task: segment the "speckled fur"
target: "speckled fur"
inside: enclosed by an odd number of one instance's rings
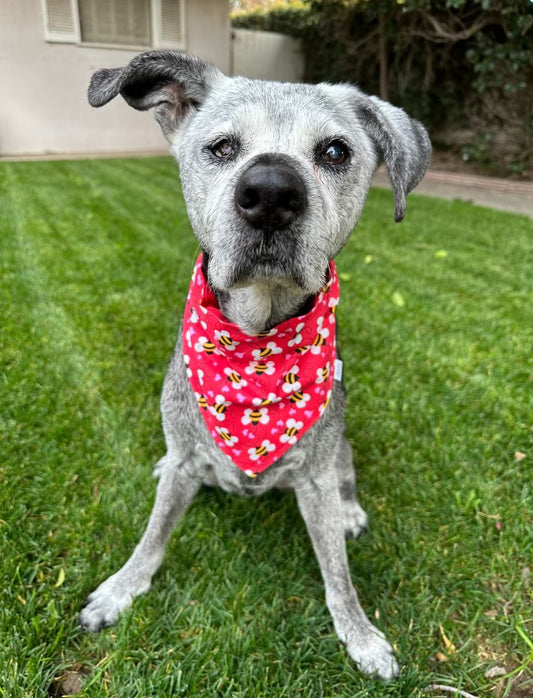
[[[285,84],[226,77],[211,65],[181,53],[151,52],[136,57],[127,67],[96,72],[89,89],[89,102],[100,107],[120,93],[134,109],[153,109],[178,162],[189,217],[204,254],[206,275],[226,317],[249,334],[255,334],[297,314],[324,283],[326,266],[344,246],[361,213],[375,168],[384,159],[394,191],[396,221],[405,214],[405,195],[418,183],[427,168],[431,148],[424,128],[396,108],[349,85],[319,85]],[[146,531],[128,562],[90,595],[80,615],[80,624],[93,632],[113,623],[135,596],[148,590],[173,528],[202,484],[249,496],[261,494],[275,486],[293,488],[315,550],[325,584],[326,601],[339,637],[361,670],[387,680],[398,674],[398,664],[384,635],[370,623],[360,605],[349,575],[344,535],[355,537],[366,527],[366,515],[355,498],[355,480],[350,447],[344,436],[345,395],[341,382],[335,382],[331,401],[320,420],[277,463],[252,480],[221,452],[210,437],[190,385],[182,357],[180,332],[164,385],[161,407],[167,452],[154,468],[159,480],[155,503]],[[267,154],[293,168],[306,186],[307,206],[302,215],[278,235],[264,235],[241,218],[234,202],[235,187],[245,169]],[[352,153],[345,165],[334,170],[317,165],[317,147],[340,138]],[[212,156],[212,145],[223,137],[239,144],[234,157],[222,162]]]

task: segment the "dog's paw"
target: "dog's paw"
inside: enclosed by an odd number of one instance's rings
[[[344,501],[343,504],[344,530],[346,538],[357,538],[367,530],[368,524],[368,518],[366,513],[362,508],[357,501]]]
[[[134,594],[127,590],[127,585],[121,584],[120,579],[116,574],[105,581],[93,592],[87,598],[78,618],[79,625],[92,632],[98,632],[116,622],[120,614],[131,605],[133,597],[148,590],[150,586],[137,590]]]
[[[372,625],[370,631],[366,633],[364,640],[350,641],[346,643],[347,651],[355,662],[360,670],[364,673],[382,680],[391,680],[399,675],[399,666],[395,658],[393,650],[382,632]]]

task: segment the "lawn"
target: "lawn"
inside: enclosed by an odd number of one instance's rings
[[[154,495],[151,467],[164,451],[157,404],[166,366],[172,351],[197,246],[186,217],[175,166],[169,158],[44,163],[0,163],[1,294],[0,401],[0,695],[4,698],[57,697],[69,688],[80,696],[132,698],[168,696],[273,697],[453,696],[434,687],[442,683],[480,697],[533,697],[533,433],[532,362],[533,220],[454,202],[410,195],[406,221],[395,225],[391,193],[372,190],[363,218],[338,262],[342,288],[339,321],[349,399],[347,433],[355,451],[361,502],[371,518],[369,534],[348,544],[351,571],[365,609],[395,646],[403,670],[398,680],[386,685],[360,675],[337,640],[324,602],[320,574],[292,494],[272,493],[251,501],[204,489],[175,532],[150,594],[137,600],[115,627],[95,636],[78,630],[75,617],[86,594],[127,559],[147,521]]]

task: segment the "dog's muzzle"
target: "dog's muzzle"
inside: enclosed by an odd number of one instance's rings
[[[253,227],[267,234],[286,228],[305,212],[307,205],[307,193],[304,181],[288,158],[280,155],[265,154],[258,157],[241,175],[236,185],[234,199],[237,212]]]

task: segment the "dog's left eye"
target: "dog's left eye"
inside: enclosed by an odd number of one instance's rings
[[[348,149],[341,141],[335,140],[327,144],[320,155],[320,160],[323,164],[332,165],[339,165],[345,162],[348,158],[350,154]]]
[[[235,154],[235,145],[231,140],[227,139],[222,139],[210,147],[211,152],[219,159],[225,159],[229,158]]]

